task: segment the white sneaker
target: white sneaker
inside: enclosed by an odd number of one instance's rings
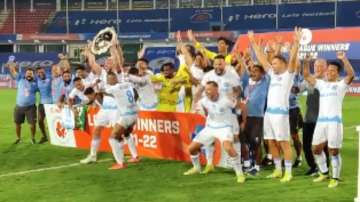
[[[81,165],[82,164],[86,164],[95,163],[97,160],[97,156],[95,155],[90,155],[90,154],[84,159],[80,160]]]

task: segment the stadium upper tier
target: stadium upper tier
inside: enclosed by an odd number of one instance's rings
[[[206,0],[191,1],[187,0],[170,0],[171,9],[167,9],[169,0],[160,0],[126,1],[120,0],[118,5],[115,0],[88,0],[84,1],[78,0],[70,1],[66,10],[64,0],[51,1],[39,0],[33,0],[31,5],[23,3],[16,4],[15,13],[9,0],[7,6],[0,2],[0,8],[4,8],[0,13],[0,33],[87,33],[95,33],[104,27],[113,26],[123,33],[144,32],[164,32],[191,29],[198,31],[215,31],[224,30],[229,31],[236,30],[245,31],[250,29],[259,30],[292,29],[295,25],[310,28],[324,28],[360,25],[360,1],[341,1],[337,2],[306,0],[281,0],[282,4],[275,5],[276,0],[228,0],[224,1]]]

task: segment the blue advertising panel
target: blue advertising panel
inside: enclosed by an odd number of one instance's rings
[[[174,46],[150,46],[145,48],[144,58],[145,58],[149,61],[149,65],[153,72],[155,73],[159,73],[161,65],[168,62],[171,62],[175,64],[175,68],[179,66],[179,60],[177,59],[176,52],[176,47]],[[210,46],[205,47],[212,51],[216,51],[218,47]]]
[[[193,9],[190,8],[186,9],[172,9],[171,12],[171,29],[172,31],[183,30],[193,29],[195,31],[207,31],[211,30],[211,26],[214,25],[220,25],[221,23],[221,12],[219,8],[211,8]]]
[[[315,3],[309,4],[303,3],[305,4],[285,4],[279,5],[279,28],[291,28],[297,26],[311,28],[319,28],[334,27],[334,20],[335,10],[334,3]]]
[[[251,29],[254,30],[258,30],[275,29],[276,25],[276,6],[272,5],[261,5],[257,6],[252,6],[230,7],[224,8],[224,30],[247,30]]]
[[[39,66],[47,68],[47,71],[51,71],[50,70],[51,65],[58,63],[59,59],[58,58],[58,53],[1,53],[0,56],[0,61],[1,65],[0,74],[3,74],[8,73],[8,69],[3,66],[8,62],[8,60],[9,56],[14,55],[20,71],[21,73],[25,68],[30,67],[34,68]]]
[[[10,40],[15,41],[16,39],[16,35],[14,34],[0,34],[0,41],[8,42],[8,40]]]
[[[360,26],[360,1],[352,1],[348,2],[338,2],[337,5],[337,26],[341,27],[342,26]]]
[[[145,10],[143,11],[123,11],[119,13],[119,21],[120,32],[167,32],[168,26],[168,14],[166,10]],[[69,13],[69,17],[70,33],[88,33],[90,32],[95,33],[102,29],[106,27],[117,27],[117,18],[116,11],[86,11],[78,12],[74,11]],[[62,33],[66,32],[66,27],[65,12],[59,12],[56,16],[52,24],[48,28],[48,32]]]
[[[176,48],[174,47],[159,47],[153,46],[155,47],[148,47],[145,49],[144,58],[145,58],[149,61],[149,65],[152,70],[154,73],[158,73],[160,72],[160,68],[162,64],[169,62],[175,63],[176,68],[177,67],[179,63],[178,59],[176,57]]]

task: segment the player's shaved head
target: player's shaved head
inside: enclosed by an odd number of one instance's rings
[[[218,88],[218,84],[214,81],[208,81],[206,84],[205,89],[205,93],[208,98],[213,101],[216,101],[218,99],[219,95]]]

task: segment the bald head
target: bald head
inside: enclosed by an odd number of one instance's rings
[[[314,65],[314,73],[316,78],[322,78],[326,75],[325,74],[327,67],[327,62],[326,60],[322,58],[319,58],[315,60]]]

